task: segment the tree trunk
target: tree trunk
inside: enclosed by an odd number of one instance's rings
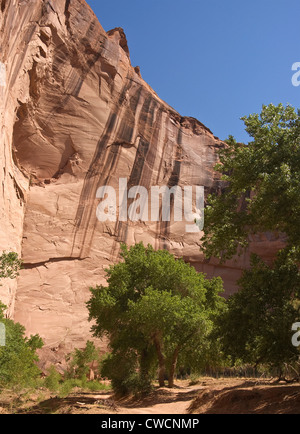
[[[159,381],[159,386],[161,387],[165,387],[165,374],[166,370],[165,365],[165,357],[162,350],[162,345],[157,335],[154,338],[154,342],[157,353],[159,366],[159,375],[158,373]]]
[[[140,377],[142,381],[146,384],[146,382],[150,382],[149,367],[149,356],[148,351],[147,349],[143,349],[141,354],[140,363]]]
[[[171,388],[175,387],[174,386],[174,380],[176,369],[177,363],[180,347],[178,346],[175,350],[173,354],[170,368],[168,380],[168,386]]]

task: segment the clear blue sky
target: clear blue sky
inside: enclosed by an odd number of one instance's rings
[[[87,0],[106,31],[116,27],[122,27],[126,33],[133,66],[139,65],[143,77],[160,96],[164,100],[182,115],[196,117],[208,127],[221,139],[226,139],[230,133],[238,140],[247,143],[249,138],[245,131],[241,116],[260,111],[263,104],[289,104],[300,109],[300,87],[293,87],[291,80],[293,63],[300,62],[300,0],[154,0]]]

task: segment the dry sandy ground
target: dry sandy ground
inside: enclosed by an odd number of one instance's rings
[[[36,394],[29,396],[19,397],[12,402],[12,396],[0,397],[0,413],[43,414],[49,413],[56,414],[194,414],[300,414],[300,385],[273,384],[269,381],[258,381],[254,379],[216,379],[206,378],[200,380],[197,384],[192,386],[187,382],[178,382],[177,387],[173,389],[163,388],[157,389],[145,398],[139,400],[132,398],[120,400],[114,400],[112,394],[106,392],[88,393],[76,392],[65,398],[50,396],[41,396]]]

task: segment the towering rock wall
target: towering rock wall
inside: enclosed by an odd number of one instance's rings
[[[23,224],[26,196],[29,185],[29,178],[20,169],[16,163],[13,142],[13,136],[17,107],[24,101],[30,98],[29,93],[29,74],[35,54],[35,50],[31,43],[33,25],[28,24],[34,20],[41,6],[35,7],[33,2],[30,6],[24,2],[2,1],[0,3],[0,165],[0,250],[15,251],[21,254],[21,248],[23,232]],[[13,315],[16,287],[16,282],[8,280],[0,283],[0,298],[8,307],[8,314]]]
[[[118,259],[121,241],[130,244],[142,241],[158,248],[165,248],[193,263],[199,271],[205,271],[209,276],[222,275],[227,293],[232,292],[242,267],[248,264],[248,254],[221,267],[213,260],[204,262],[200,247],[200,234],[186,232],[186,222],[140,221],[123,221],[117,208],[115,221],[100,222],[95,214],[100,200],[96,196],[100,186],[114,186],[118,196],[120,178],[126,179],[128,187],[141,186],[150,191],[151,186],[205,186],[205,194],[220,187],[220,181],[212,169],[217,160],[217,152],[224,144],[196,119],[181,116],[157,96],[141,76],[139,68],[132,67],[125,34],[120,28],[105,32],[85,0],[1,0],[0,5],[0,58],[1,130],[0,157],[3,167],[0,171],[0,203],[1,209],[0,248],[16,250],[22,255],[24,266],[17,283],[17,294],[13,283],[6,283],[0,290],[0,297],[11,306],[10,311],[18,321],[25,325],[28,333],[39,333],[50,348],[79,346],[90,337],[85,303],[89,297],[89,287],[104,283],[105,268]],[[269,248],[269,239],[256,239],[254,244],[259,250]]]

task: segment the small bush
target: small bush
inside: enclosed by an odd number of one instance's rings
[[[0,387],[23,387],[30,386],[36,381],[40,374],[40,371],[36,364],[38,358],[36,350],[43,347],[43,341],[38,335],[32,336],[29,338],[25,337],[25,329],[22,325],[4,317],[4,312],[5,306],[0,303],[0,321],[5,327],[5,346],[0,347]]]
[[[45,379],[45,385],[49,390],[53,392],[57,392],[60,388],[60,383],[62,379],[62,377],[57,371],[53,365],[49,368],[48,372],[48,376]]]
[[[87,341],[85,348],[81,350],[76,348],[73,353],[70,354],[68,358],[69,364],[66,374],[66,377],[70,379],[75,378],[84,379],[88,375],[90,368],[91,364],[96,364],[99,360],[99,355],[97,350],[93,342]]]
[[[111,387],[97,381],[90,381],[89,383],[88,381],[86,386],[88,390],[95,392],[105,390],[109,390],[110,388]]]
[[[60,397],[64,398],[71,394],[74,389],[88,390],[89,391],[95,392],[109,389],[109,387],[95,380],[96,381],[88,381],[85,379],[66,379],[59,385],[59,389],[58,392]]]
[[[75,386],[72,380],[66,380],[60,385],[59,392],[59,396],[63,398],[67,397],[71,393]]]
[[[141,376],[139,372],[136,369],[136,355],[133,353],[127,355],[127,358],[123,358],[122,354],[107,354],[105,358],[102,360],[101,369],[101,374],[103,378],[109,378],[111,381],[111,385],[115,393],[120,396],[146,394],[152,391],[151,378],[147,376]]]

